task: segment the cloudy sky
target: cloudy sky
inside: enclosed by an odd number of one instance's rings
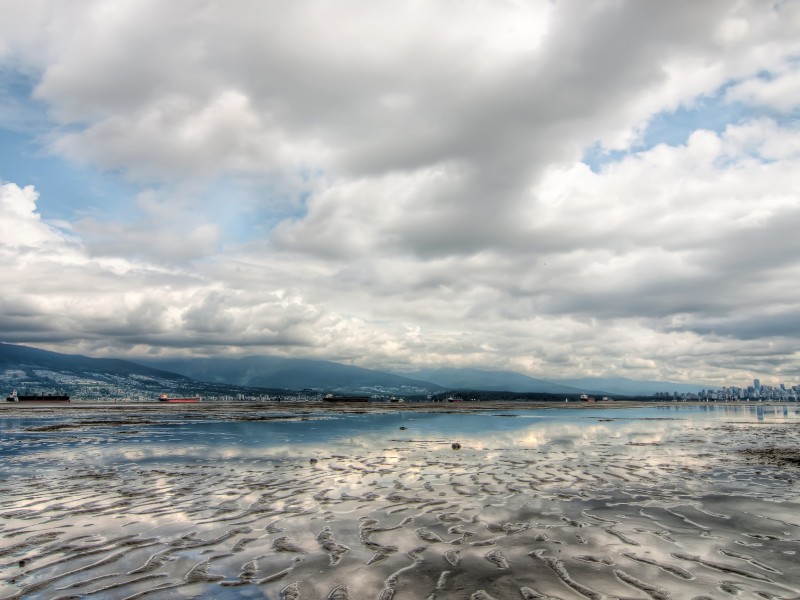
[[[401,2],[217,0],[0,0],[0,323],[0,340],[98,356],[275,354],[331,360],[407,372],[423,366],[462,366],[513,370],[544,378],[596,375],[742,385],[750,380],[800,382],[800,0],[656,0],[405,0]]]

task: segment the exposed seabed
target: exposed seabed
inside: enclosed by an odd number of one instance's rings
[[[311,598],[352,599],[669,598],[800,598],[800,539],[799,466],[792,461],[800,440],[800,419],[757,421],[726,413],[721,419],[692,420],[672,410],[663,417],[627,417],[624,410],[594,418],[591,410],[576,411],[574,420],[526,423],[518,406],[502,406],[509,414],[485,413],[486,431],[424,427],[406,407],[396,415],[402,425],[322,443],[206,443],[202,430],[194,447],[169,437],[182,420],[269,423],[308,421],[321,427],[329,426],[317,407],[226,410],[213,407],[172,409],[166,423],[154,417],[156,408],[71,408],[25,413],[19,408],[0,411],[4,435],[15,436],[15,448],[4,447],[0,486],[0,598]],[[347,423],[347,412],[363,413],[363,408],[339,407],[332,410]],[[474,408],[458,407],[455,416]]]

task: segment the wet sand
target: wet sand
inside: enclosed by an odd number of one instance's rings
[[[515,427],[531,404],[456,405],[271,405],[135,406],[3,407],[0,412],[5,428],[25,441],[18,451],[4,454],[0,478],[0,598],[197,598],[375,599],[640,598],[800,598],[800,468],[790,460],[800,447],[800,420],[756,422],[731,416],[718,421],[691,421],[672,409],[662,418],[628,418],[624,410],[593,419],[591,409],[610,406],[581,404],[573,423],[559,424],[557,434]],[[309,444],[235,453],[221,445],[190,455],[144,457],[134,442],[165,420],[295,422],[319,414],[368,414],[387,410],[412,416],[419,410],[456,414],[498,409],[482,418],[508,421],[509,427],[481,437],[434,435],[412,419],[379,435],[344,439],[338,444]],[[133,443],[121,456],[107,461],[104,448],[125,438]]]

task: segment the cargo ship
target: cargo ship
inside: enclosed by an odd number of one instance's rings
[[[61,403],[70,402],[70,398],[68,395],[60,394],[25,394],[19,395],[15,389],[6,399],[7,402],[18,402],[29,403],[33,402],[40,403]]]
[[[199,396],[189,397],[183,397],[179,398],[175,397],[168,397],[167,394],[161,394],[159,398],[159,402],[170,403],[197,403],[201,402],[201,398]]]
[[[335,396],[332,394],[327,394],[323,399],[324,402],[367,402],[370,400],[369,396]]]

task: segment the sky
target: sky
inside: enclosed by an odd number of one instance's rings
[[[274,355],[315,358],[405,373],[432,366],[512,370],[545,379],[606,375],[724,385],[800,380],[800,0],[541,0],[268,1],[260,0],[0,0],[0,306],[0,340],[70,353],[121,357]]]

